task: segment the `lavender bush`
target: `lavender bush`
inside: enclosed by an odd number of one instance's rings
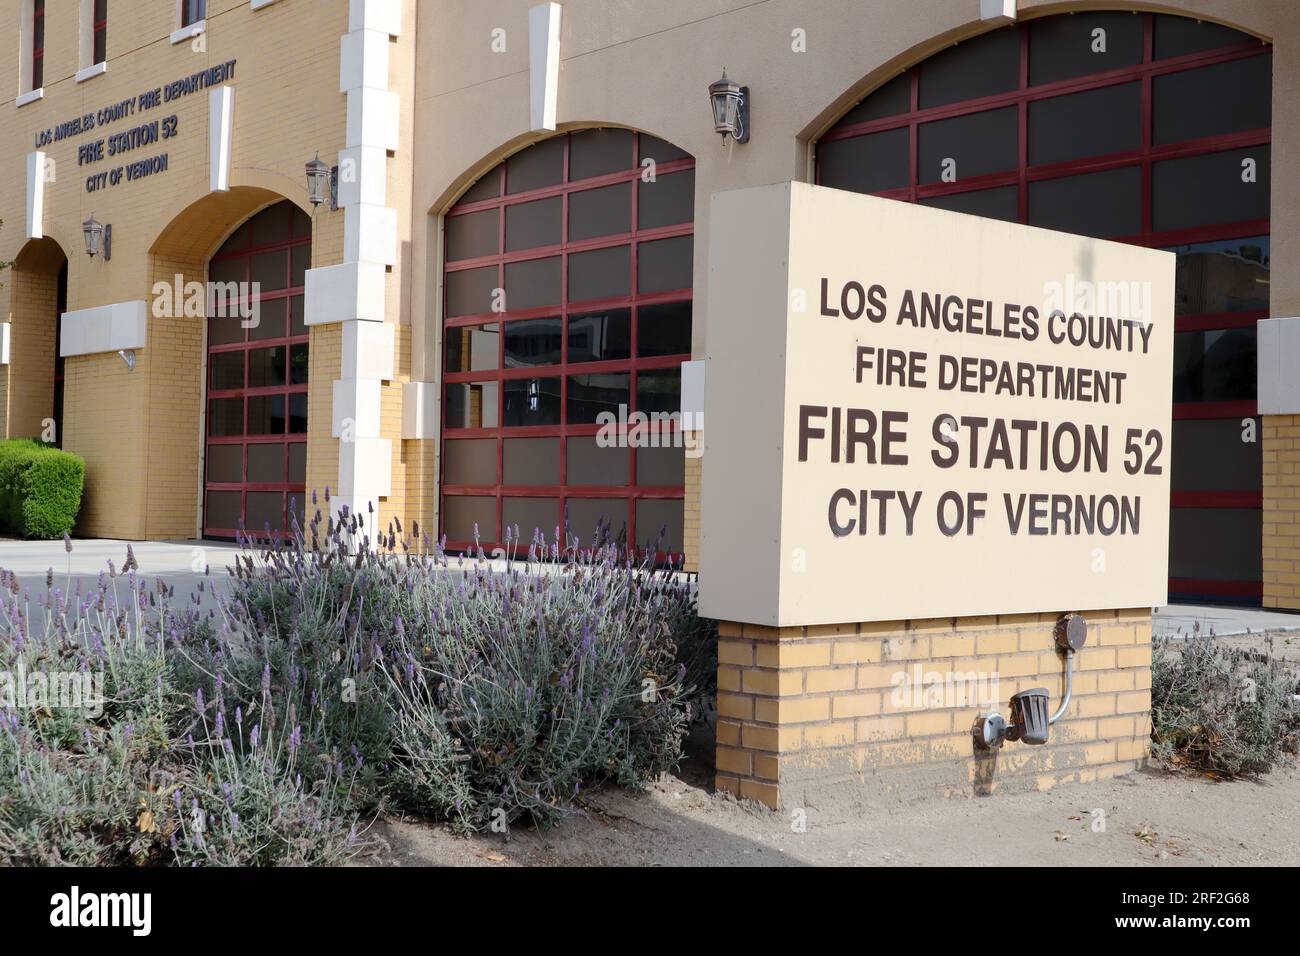
[[[352,797],[366,807],[388,797],[415,811],[471,829],[526,816],[534,823],[549,823],[564,813],[585,784],[608,779],[633,788],[677,763],[687,726],[716,674],[716,630],[696,616],[692,583],[671,567],[654,564],[657,543],[639,555],[613,539],[607,526],[598,527],[586,545],[564,528],[549,545],[539,531],[525,547],[516,530],[495,569],[482,553],[470,560],[448,557],[441,545],[397,524],[369,539],[364,515],[323,526],[320,513],[295,546],[248,551],[238,568],[230,616],[244,634],[256,633],[278,681],[312,680],[313,744],[335,760],[351,755],[362,767]]]
[[[1205,772],[1226,777],[1255,776],[1269,771],[1282,757],[1300,752],[1300,673],[1272,655],[1272,637],[1266,639],[1266,653],[1226,647],[1213,636],[1194,635],[1184,640],[1157,638],[1153,644],[1152,675],[1152,754],[1171,767]]]
[[[170,591],[160,583],[150,587],[138,576],[130,550],[123,570],[109,569],[88,592],[57,587],[51,572],[44,597],[34,600],[11,573],[0,572],[0,671],[5,679],[0,705],[0,863],[97,865],[218,863],[286,864],[332,862],[347,858],[356,813],[336,796],[330,781],[303,783],[281,738],[255,728],[285,723],[283,703],[264,694],[248,729],[239,708],[228,717],[218,695],[212,708],[184,688],[186,644],[212,629],[196,610],[173,612]]]
[[[317,511],[310,526],[279,545],[244,540],[233,579],[217,593],[209,580],[183,605],[163,582],[145,583],[130,552],[121,572],[111,566],[85,594],[49,574],[45,595],[34,600],[9,573],[0,572],[0,673],[78,676],[99,687],[77,706],[21,690],[16,700],[0,698],[0,863],[159,864],[304,864],[341,862],[363,844],[364,820],[393,806],[472,829],[517,819],[546,824],[565,814],[586,787],[605,780],[636,788],[678,761],[682,738],[716,670],[716,631],[695,615],[693,589],[685,577],[622,548],[603,527],[585,546],[567,532],[508,549],[504,560],[451,558],[439,545],[397,526],[371,539],[363,515],[328,523]]]

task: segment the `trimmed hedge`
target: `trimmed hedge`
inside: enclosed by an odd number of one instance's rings
[[[85,465],[80,457],[44,444],[35,439],[13,439],[0,442],[0,531],[27,538],[56,539],[71,531],[81,504]]]

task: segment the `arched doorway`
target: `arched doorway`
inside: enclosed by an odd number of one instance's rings
[[[1269,315],[1269,200],[1272,46],[1228,27],[1172,15],[1089,10],[1006,26],[938,53],[876,89],[823,134],[815,150],[817,183],[958,211],[1174,251],[1177,255],[1170,599],[1260,602],[1262,595],[1262,453],[1258,440],[1255,323]]]
[[[49,237],[28,242],[20,252],[13,266],[11,298],[12,306],[11,349],[7,394],[7,432],[9,437],[35,437],[60,446],[63,440],[63,360],[59,355],[60,317],[67,309],[68,260],[58,243]]]
[[[294,507],[301,521],[304,505],[307,446],[308,335],[303,319],[304,274],[311,261],[312,224],[309,216],[290,201],[281,201],[253,215],[229,236],[209,261],[209,315],[207,320],[206,407],[203,536],[230,539],[242,528],[253,534],[281,535],[289,526],[289,509]],[[241,309],[221,308],[233,290]]]
[[[662,419],[680,410],[680,364],[691,357],[694,161],[689,154],[655,137],[625,129],[590,129],[555,136],[519,151],[480,178],[445,215],[442,444],[440,528],[452,549],[472,548],[476,531],[484,548],[503,543],[507,529],[517,526],[526,546],[537,528],[551,541],[566,515],[571,532],[587,543],[601,518],[642,547],[659,538],[660,551],[681,551],[684,525],[684,450],[670,439],[676,427]],[[601,422],[627,420],[638,413],[662,416],[649,442],[611,441]]]

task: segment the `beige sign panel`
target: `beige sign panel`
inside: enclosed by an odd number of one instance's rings
[[[1175,257],[1171,254],[802,184],[787,183],[714,195],[710,222],[708,324],[700,562],[701,610],[713,618],[774,626],[1161,605],[1166,602]]]

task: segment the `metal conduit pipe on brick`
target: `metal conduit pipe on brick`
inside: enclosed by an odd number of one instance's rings
[[[999,748],[1006,740],[1023,742],[1030,745],[1041,745],[1048,741],[1050,729],[1067,711],[1073,695],[1074,654],[1086,643],[1087,631],[1086,620],[1080,615],[1068,612],[1059,618],[1054,629],[1054,638],[1057,650],[1066,657],[1066,689],[1061,704],[1049,718],[1047,712],[1049,693],[1046,688],[1033,688],[1013,695],[1009,702],[1010,718],[1005,718],[996,712],[979,720],[973,732],[977,746],[983,749]]]

